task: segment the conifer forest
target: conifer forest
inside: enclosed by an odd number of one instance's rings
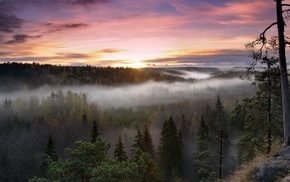
[[[46,65],[39,64],[6,63],[0,65],[1,92],[0,123],[1,130],[0,167],[0,181],[29,181],[33,182],[64,181],[182,181],[213,181],[226,178],[241,164],[251,159],[259,153],[269,153],[273,144],[281,142],[283,137],[281,111],[281,99],[278,67],[275,63],[261,71],[246,71],[242,68],[229,69],[223,68],[145,68],[141,69],[82,66],[78,67]],[[206,72],[210,77],[204,79],[184,78],[185,72]]]

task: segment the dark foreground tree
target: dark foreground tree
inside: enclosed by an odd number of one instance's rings
[[[95,142],[97,137],[99,136],[100,132],[99,133],[97,122],[95,118],[93,121],[93,125],[91,131],[91,136],[90,134],[91,140],[91,142],[94,143]]]
[[[279,68],[277,64],[277,59],[271,58],[272,59],[263,58],[267,63],[267,68],[263,71],[256,73],[255,78],[255,84],[257,84],[259,89],[255,95],[251,98],[245,98],[242,105],[237,105],[236,110],[240,112],[244,108],[246,113],[245,122],[244,132],[238,142],[238,158],[240,164],[247,161],[251,159],[258,153],[265,153],[270,154],[272,147],[272,143],[276,141],[281,141],[283,135],[282,108],[281,98],[280,75]]]
[[[151,156],[154,160],[154,147],[152,138],[148,130],[148,128],[145,128],[143,135],[143,147],[142,147],[144,152],[146,152],[151,155]]]
[[[165,174],[167,180],[170,180],[173,176],[176,177],[176,176],[180,177],[182,172],[182,149],[181,136],[180,136],[173,119],[171,116],[163,125],[160,142],[159,151],[160,164]]]
[[[219,148],[217,154],[218,154],[219,162],[219,170],[218,175],[219,173],[219,179],[222,179],[223,166],[224,161],[225,143],[227,142],[229,130],[229,123],[227,119],[226,112],[220,100],[219,94],[215,103],[214,114],[213,133],[213,137],[214,141],[216,141],[218,148]]]
[[[131,152],[133,152],[137,150],[139,147],[142,151],[143,149],[143,137],[141,133],[140,129],[137,130],[137,135],[135,136],[134,143],[133,143]]]
[[[58,157],[56,154],[56,149],[55,144],[54,142],[51,134],[49,134],[49,136],[45,152],[45,155],[43,163],[41,165],[41,173],[43,176],[47,176],[46,175],[48,168],[49,163],[50,159],[51,161],[55,161],[59,158]]]
[[[214,165],[212,164],[213,158],[213,153],[210,149],[210,140],[209,129],[202,116],[202,118],[198,130],[197,137],[198,135],[197,144],[197,149],[195,153],[195,162],[198,168],[198,171],[199,181],[204,182],[211,181],[215,181],[216,179],[216,174],[214,171]]]
[[[287,69],[286,58],[286,53],[285,46],[290,44],[289,40],[288,42],[289,37],[286,37],[286,41],[285,38],[284,31],[286,26],[283,15],[286,15],[286,18],[289,18],[290,9],[284,9],[290,6],[290,4],[283,4],[282,1],[284,0],[274,0],[276,4],[276,21],[267,27],[260,35],[258,39],[246,45],[246,47],[252,49],[259,46],[258,51],[254,58],[256,60],[260,60],[264,58],[262,57],[271,57],[271,55],[269,56],[267,47],[272,44],[271,38],[267,38],[266,34],[270,28],[276,25],[277,27],[277,33],[278,45],[279,63],[281,82],[282,97],[283,111],[284,135],[284,141],[283,146],[290,146],[290,109],[289,86]],[[255,62],[252,64],[254,65],[257,63]]]

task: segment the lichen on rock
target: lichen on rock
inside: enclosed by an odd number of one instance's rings
[[[260,182],[272,182],[279,178],[283,178],[284,177],[289,173],[290,167],[290,147],[286,147],[276,153],[276,154],[269,158],[264,162],[253,172],[252,177],[253,181]]]

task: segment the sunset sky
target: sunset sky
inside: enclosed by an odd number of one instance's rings
[[[163,66],[240,66],[245,65],[251,60],[243,45],[254,40],[262,30],[275,21],[275,2],[270,0],[148,0],[0,0],[0,62],[31,62],[67,65],[119,66],[130,67]],[[285,3],[290,3],[290,0],[286,0]],[[271,32],[275,34],[275,29]]]

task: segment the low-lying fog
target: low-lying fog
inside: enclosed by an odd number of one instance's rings
[[[7,94],[0,94],[0,101],[3,102],[7,98],[13,100],[19,97],[23,98],[32,96],[43,97],[47,97],[53,92],[57,92],[60,90],[65,94],[69,90],[76,93],[85,93],[89,100],[95,101],[99,106],[104,108],[111,107],[117,108],[120,107],[135,107],[147,105],[168,103],[182,99],[186,99],[198,97],[207,97],[209,93],[212,97],[213,94],[217,95],[219,91],[224,90],[230,93],[235,90],[244,92],[239,88],[246,88],[250,87],[250,82],[247,80],[242,80],[238,78],[233,78],[231,79],[212,79],[202,80],[195,82],[177,82],[173,83],[161,82],[156,82],[150,81],[142,84],[134,85],[127,85],[115,87],[111,87],[98,85],[92,86],[68,87],[54,87],[44,86],[38,89],[39,90],[29,91],[15,92]]]

